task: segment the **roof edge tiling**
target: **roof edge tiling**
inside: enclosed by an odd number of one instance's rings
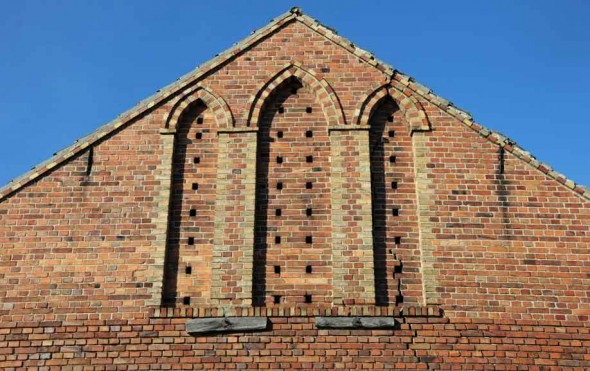
[[[354,55],[364,62],[372,66],[384,74],[389,79],[394,79],[412,92],[438,107],[483,137],[559,182],[585,199],[590,201],[590,188],[579,185],[552,169],[549,165],[537,161],[535,157],[507,137],[476,122],[468,112],[457,107],[450,101],[434,93],[430,88],[417,82],[412,78],[375,57],[372,53],[356,46],[353,42],[341,36],[333,29],[324,25],[317,20],[303,13],[300,8],[295,7],[273,19],[265,27],[253,31],[250,35],[178,79],[137,104],[90,134],[77,140],[71,145],[57,152],[49,159],[36,166],[26,173],[10,181],[0,189],[0,201],[37,179],[57,166],[90,147],[95,143],[133,120],[146,111],[167,99],[177,92],[198,81],[208,73],[239,55],[259,41],[290,22],[298,21]]]

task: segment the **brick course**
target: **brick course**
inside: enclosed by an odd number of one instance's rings
[[[26,367],[116,369],[255,368],[576,369],[590,369],[590,294],[590,207],[587,191],[535,159],[506,138],[475,123],[470,116],[295,9],[196,71],[13,183],[0,190],[0,368],[11,369]],[[268,316],[273,326],[262,332],[192,336],[184,330],[187,319],[226,316]],[[325,330],[314,327],[316,316],[390,316],[400,324],[393,330]]]

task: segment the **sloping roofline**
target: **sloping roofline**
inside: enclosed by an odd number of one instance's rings
[[[490,130],[475,122],[468,112],[457,107],[450,101],[437,95],[429,88],[417,82],[412,78],[375,57],[372,53],[356,46],[353,42],[338,35],[336,31],[303,13],[299,7],[294,7],[290,10],[271,20],[269,24],[258,30],[253,31],[250,35],[178,79],[137,104],[111,121],[100,127],[90,134],[77,140],[71,145],[57,152],[49,159],[34,167],[26,173],[10,181],[0,188],[0,202],[69,159],[85,150],[101,139],[130,122],[148,110],[167,99],[177,92],[195,83],[209,73],[238,56],[262,39],[291,22],[298,21],[353,54],[361,60],[382,72],[386,78],[398,81],[408,89],[406,95],[417,94],[438,107],[487,139],[575,192],[586,200],[590,200],[590,188],[579,185],[552,169],[549,165],[537,161],[535,157],[508,138],[498,132]]]

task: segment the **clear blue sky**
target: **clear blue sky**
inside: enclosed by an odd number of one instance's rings
[[[538,158],[579,183],[590,185],[590,111],[590,43],[590,1],[581,0],[407,1],[392,0],[374,1],[122,1],[116,0],[74,1],[19,1],[3,1],[0,17],[0,185],[25,172],[57,151],[109,121],[141,100],[267,23],[271,19],[295,5],[356,43],[474,115],[477,121],[510,137]]]

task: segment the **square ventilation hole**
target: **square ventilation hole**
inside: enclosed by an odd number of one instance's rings
[[[192,183],[192,190],[198,190],[199,186],[199,184],[197,183]]]
[[[305,242],[308,244],[312,244],[313,240],[312,236],[306,236],[305,238]]]
[[[281,242],[281,236],[275,236],[275,244],[280,244]]]
[[[281,267],[279,265],[275,265],[274,268],[274,273],[276,274],[280,274],[281,272]]]
[[[198,132],[200,133],[196,133],[196,139],[202,139],[202,133]]]
[[[400,209],[398,208],[393,208],[392,211],[392,215],[395,216],[399,216],[400,212]]]
[[[195,209],[190,209],[189,214],[189,216],[194,217],[197,215],[197,210]]]
[[[192,267],[189,265],[188,264],[185,268],[185,274],[189,275],[192,274]]]
[[[306,189],[312,189],[313,187],[313,183],[311,182],[306,182]]]
[[[306,107],[306,113],[312,113],[312,107]]]
[[[391,137],[395,137],[395,130],[392,130],[388,131],[388,136]]]
[[[183,304],[186,305],[190,305],[191,300],[189,296],[185,296],[184,298],[183,296]]]
[[[284,134],[283,131],[278,131],[277,133],[277,137],[279,138],[283,138]]]
[[[281,156],[277,156],[276,158],[276,162],[279,164],[283,163],[283,157]]]
[[[398,182],[396,181],[392,181],[391,184],[391,188],[394,189],[398,189]]]
[[[391,163],[395,163],[396,161],[396,156],[393,156],[393,155],[389,157],[389,162]]]
[[[312,216],[312,208],[307,208],[306,211],[306,215],[308,216]]]
[[[395,238],[394,236],[394,243],[397,245],[401,244],[401,238],[400,236],[396,236]]]
[[[312,267],[311,265],[307,265],[305,271],[307,272],[305,273],[311,274],[312,272]]]
[[[306,137],[308,138],[312,138],[313,136],[313,131],[309,130],[307,130],[305,134]]]
[[[278,113],[283,114],[284,112],[284,108],[282,105],[278,107]]]
[[[312,302],[312,295],[310,294],[305,294],[304,297],[304,302],[307,304],[311,304]]]
[[[204,120],[202,116],[198,116],[196,121],[199,125],[203,124]]]
[[[307,156],[306,157],[306,162],[308,163],[312,163],[313,161],[313,156],[311,155]]]
[[[200,162],[200,157],[194,157],[193,159],[193,163],[195,164],[199,164]]]
[[[280,208],[276,208],[278,209],[275,209],[275,216],[281,216],[282,214],[282,210]]]
[[[276,185],[276,189],[278,190],[282,190],[283,188],[283,184],[282,182],[278,182]]]
[[[273,295],[273,303],[276,304],[280,304],[282,296],[280,295]]]
[[[194,245],[195,241],[194,237],[188,237],[188,240],[187,241],[188,245]]]

